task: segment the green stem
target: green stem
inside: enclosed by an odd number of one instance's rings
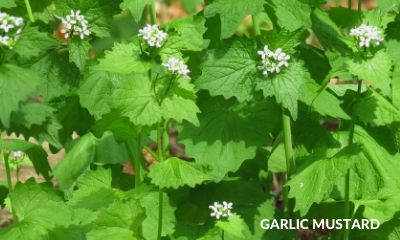
[[[350,170],[348,170],[345,177],[345,194],[344,211],[344,215],[346,219],[350,218],[352,215],[350,207]],[[351,122],[348,144],[349,145],[353,144],[354,140],[354,133],[356,120],[354,114],[353,114]],[[357,92],[355,100],[356,103],[359,100],[361,92],[362,86],[362,80],[357,79]],[[348,240],[349,238],[350,233],[350,229],[344,229],[344,235],[343,240]]]
[[[10,194],[13,190],[13,185],[11,176],[11,172],[9,162],[9,158],[6,152],[4,151],[3,146],[3,140],[0,131],[0,152],[3,159],[6,173],[7,186]],[[13,219],[16,223],[17,219],[17,216],[14,208],[11,202],[11,209],[13,217]]]
[[[348,0],[348,9],[351,10],[352,8],[352,0]]]
[[[222,240],[226,239],[225,238],[224,230],[222,230],[221,237]]]
[[[162,123],[159,123],[157,126],[157,143],[158,161],[160,162],[164,161],[164,154],[163,135],[164,129]],[[161,188],[159,191],[159,197],[158,226],[158,230],[157,239],[160,240],[161,240],[162,234],[163,213],[163,192]]]
[[[143,180],[142,175],[142,171],[143,167],[141,162],[142,158],[141,151],[141,137],[139,134],[137,141],[133,143],[131,143],[127,141],[125,143],[126,149],[127,147],[129,157],[131,161],[131,163],[135,171],[135,187],[139,186]]]
[[[362,7],[362,0],[358,0],[358,8],[357,9],[359,13],[361,13]]]
[[[35,21],[32,11],[32,10],[29,0],[24,0],[25,4],[28,14],[30,21],[33,22]]]
[[[157,24],[157,17],[155,7],[155,3],[153,0],[152,2],[149,6],[150,19],[152,24]]]
[[[290,180],[290,176],[294,173],[295,163],[293,147],[292,139],[291,126],[291,119],[287,112],[282,107],[282,121],[284,136],[284,145],[286,161],[286,166],[287,170],[286,177],[286,181]],[[285,212],[289,213],[290,211],[289,207],[288,194],[288,189],[285,187],[283,190],[284,206]]]

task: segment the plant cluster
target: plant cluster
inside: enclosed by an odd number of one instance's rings
[[[159,22],[154,0],[0,0],[0,153],[5,169],[5,181],[0,183],[0,205],[13,213],[13,224],[0,229],[0,240],[41,240],[228,239],[265,239],[269,240],[296,239],[299,233],[295,230],[261,229],[261,219],[299,218],[316,219],[378,219],[382,225],[379,229],[359,231],[344,229],[325,231],[314,229],[309,231],[314,239],[397,240],[400,229],[400,126],[400,0],[379,0],[375,9],[363,9],[361,0],[356,8],[335,5],[336,1],[314,0],[180,0],[188,15],[165,22]],[[12,177],[28,160],[43,182],[35,179],[13,181]],[[43,143],[48,143],[51,152],[65,151],[65,156],[54,166],[50,165]]]

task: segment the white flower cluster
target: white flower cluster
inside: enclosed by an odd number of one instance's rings
[[[215,219],[226,218],[232,215],[231,209],[232,211],[233,207],[233,203],[224,201],[223,200],[222,204],[219,202],[214,202],[212,206],[211,204],[209,207],[212,211],[210,215],[211,216],[217,218]]]
[[[382,33],[377,27],[364,24],[363,24],[359,26],[350,30],[350,36],[354,36],[358,41],[359,46],[362,47],[370,47],[371,43],[372,43],[376,46],[380,45],[380,43],[385,39],[382,37]]]
[[[145,40],[150,47],[155,47],[160,48],[164,42],[167,38],[167,33],[159,29],[157,25],[153,25],[147,24],[144,28],[140,29],[139,32],[138,36]]]
[[[83,39],[87,36],[90,36],[91,32],[88,28],[88,22],[83,15],[82,16],[79,10],[75,11],[71,9],[71,13],[64,18],[61,19],[62,23],[64,27],[61,31],[64,35],[65,39],[67,39],[70,37],[74,36],[78,36],[81,38],[79,39]]]
[[[270,73],[279,73],[283,67],[287,67],[289,66],[288,61],[290,60],[290,56],[284,52],[283,52],[281,48],[276,49],[275,51],[271,51],[268,47],[269,46],[265,45],[263,50],[258,51],[257,53],[261,56],[262,62],[262,63],[258,68],[262,71],[263,75],[267,75],[266,76]]]
[[[24,152],[20,151],[11,151],[10,154],[11,157],[14,158],[20,158],[24,157],[25,153],[24,155]]]
[[[175,74],[183,76],[188,76],[188,74],[190,73],[190,69],[189,71],[188,67],[183,60],[180,60],[174,57],[170,57],[166,63],[162,63],[162,67],[163,66],[169,70],[172,74]]]
[[[0,12],[0,45],[3,45],[12,48],[15,43],[19,38],[22,31],[23,19],[23,18],[11,16],[10,15],[6,13]]]

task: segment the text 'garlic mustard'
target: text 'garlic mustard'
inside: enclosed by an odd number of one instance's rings
[[[288,61],[290,60],[290,56],[284,52],[283,52],[281,48],[276,49],[275,51],[271,51],[268,47],[269,46],[265,45],[263,50],[257,51],[257,52],[261,57],[262,62],[260,66],[257,67],[261,70],[262,70],[263,75],[267,75],[266,76],[270,73],[278,73],[280,72],[282,68],[287,67],[289,66]]]
[[[172,74],[175,74],[183,76],[188,76],[188,75],[190,72],[187,65],[185,64],[183,60],[180,60],[174,57],[170,57],[166,63],[162,63],[162,66],[166,67]]]
[[[167,33],[159,29],[160,28],[156,25],[153,25],[147,24],[144,28],[140,29],[139,32],[138,36],[145,40],[150,47],[155,47],[160,48],[164,42],[167,38]]]
[[[377,27],[364,24],[363,24],[359,26],[350,30],[350,36],[354,36],[357,40],[360,47],[367,47],[367,48],[371,46],[371,43],[375,45],[376,46],[380,45],[380,43],[385,39],[382,37],[382,33]]]
[[[0,12],[0,45],[2,45],[11,48],[15,45],[16,41],[20,38],[21,32],[22,32],[23,18],[19,17],[15,17],[10,15],[6,13]]]
[[[229,202],[223,201],[222,204],[219,202],[214,202],[212,206],[211,204],[209,207],[212,211],[210,215],[211,216],[217,218],[215,219],[226,218],[232,215],[231,209],[232,211],[233,207],[233,203]]]
[[[61,19],[62,23],[64,27],[61,31],[64,35],[65,39],[67,39],[74,36],[78,36],[81,38],[79,39],[83,39],[87,36],[90,36],[91,32],[89,29],[89,25],[88,22],[83,15],[82,16],[79,10],[76,11],[72,10],[71,11],[70,15],[66,16],[66,17]]]

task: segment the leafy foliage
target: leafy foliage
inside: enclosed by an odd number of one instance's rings
[[[0,23],[0,169],[6,171],[0,174],[0,206],[10,211],[14,221],[0,229],[0,240],[197,239],[257,239],[280,240],[297,239],[306,233],[320,239],[400,239],[400,180],[397,176],[400,169],[400,33],[400,0],[378,0],[376,7],[349,8],[338,1],[310,0],[159,0],[0,0],[0,12],[24,19],[20,33],[4,21]],[[377,230],[335,229],[330,231],[281,229],[261,229],[260,224],[263,219],[349,219],[378,219],[382,225]],[[82,36],[76,33],[84,31],[63,21],[71,12],[80,14],[88,29]],[[19,172],[27,164],[39,175],[27,180]],[[173,19],[165,18],[166,7],[188,12]],[[361,37],[354,37],[361,23],[371,29]],[[53,163],[53,153],[63,157]],[[359,40],[373,39],[371,46]],[[154,39],[163,39],[157,45]]]

